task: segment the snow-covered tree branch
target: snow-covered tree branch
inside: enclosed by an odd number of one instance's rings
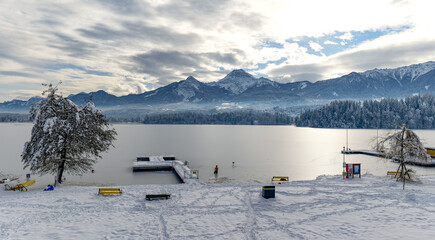
[[[415,162],[427,162],[431,158],[428,154],[425,148],[416,133],[408,129],[403,124],[403,128],[399,131],[386,137],[380,141],[378,145],[376,146],[377,150],[383,152],[387,158],[395,159],[401,162],[400,163],[397,171],[396,178],[399,181],[403,181],[403,189],[405,185],[405,181],[417,181],[413,175],[414,173],[413,169],[408,169],[405,164]]]
[[[101,111],[97,109],[91,102],[84,106],[77,106],[71,101],[56,93],[57,87],[50,86],[44,93],[48,93],[47,98],[35,104],[30,110],[30,118],[34,124],[31,135],[31,140],[25,143],[22,159],[25,168],[29,167],[33,173],[46,174],[57,174],[58,183],[61,183],[63,172],[80,175],[91,169],[96,162],[97,158],[101,158],[100,153],[109,149],[115,139],[116,132],[109,125]]]

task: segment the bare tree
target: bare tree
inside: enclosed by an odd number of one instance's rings
[[[73,174],[80,175],[91,169],[97,158],[101,158],[100,153],[108,150],[115,138],[116,133],[114,129],[111,129],[102,112],[95,107],[91,102],[84,106],[78,106],[71,101],[56,93],[58,89],[50,84],[47,90],[42,93],[48,93],[47,98],[33,105],[30,110],[30,118],[34,124],[31,135],[31,140],[25,143],[24,149],[22,155],[22,161],[24,164],[24,168],[29,167],[32,172],[41,174],[57,174],[57,182],[61,184],[64,171]]]
[[[375,148],[379,151],[384,152],[386,157],[391,159],[398,160],[400,163],[396,172],[395,177],[397,181],[403,181],[403,190],[405,187],[405,181],[415,182],[419,182],[414,175],[415,172],[413,170],[406,167],[406,163],[413,162],[427,162],[430,158],[426,150],[416,133],[408,129],[403,124],[403,128],[399,131],[393,134],[387,136],[381,140],[379,142]]]

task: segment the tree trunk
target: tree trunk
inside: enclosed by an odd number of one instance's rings
[[[64,170],[65,163],[66,159],[66,149],[64,149],[63,151],[62,149],[61,159],[59,161],[58,172],[57,177],[57,181],[60,185],[62,182],[62,178]]]
[[[405,123],[403,126],[401,137],[401,154],[400,152],[401,158],[401,164],[402,168],[401,172],[401,176],[403,179],[403,191],[405,187],[405,167],[404,150],[404,139],[405,129]]]

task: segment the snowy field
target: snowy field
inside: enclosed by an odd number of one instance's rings
[[[137,185],[121,186],[123,192],[122,196],[105,197],[97,195],[98,187],[66,186],[60,187],[50,192],[34,189],[27,192],[12,192],[0,191],[0,239],[207,239],[374,239],[433,239],[435,234],[435,176],[427,176],[421,177],[423,184],[408,184],[403,192],[401,184],[386,177],[377,177],[365,174],[361,179],[344,180],[339,176],[321,176],[311,181],[295,181],[288,184],[276,186],[276,199],[265,199],[261,197],[261,187],[268,184],[251,183],[154,185]],[[173,197],[169,200],[145,201],[145,194],[169,193]]]

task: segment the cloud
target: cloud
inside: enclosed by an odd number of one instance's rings
[[[138,21],[133,22],[129,21],[121,22],[119,29],[100,23],[93,26],[87,29],[82,28],[77,30],[81,35],[87,38],[92,38],[100,40],[109,41],[129,42],[145,40],[147,43],[151,43],[160,47],[176,46],[177,47],[191,47],[198,43],[201,39],[199,35],[192,33],[178,33],[168,28],[147,26],[146,23]]]
[[[289,65],[282,66],[268,70],[267,74],[273,76],[277,76],[276,80],[277,79],[281,79],[281,83],[282,81],[281,76],[288,76],[284,78],[290,82],[303,81],[314,81],[323,80],[323,74],[328,68],[328,66],[322,63],[313,63],[311,64]]]
[[[51,71],[57,71],[63,69],[76,69],[81,71],[86,74],[101,76],[112,76],[113,74],[109,72],[105,72],[94,70],[87,69],[81,66],[79,66],[71,64],[56,64],[52,65],[48,65],[45,67]]]
[[[376,68],[393,68],[408,65],[414,63],[419,63],[434,60],[432,56],[435,56],[435,42],[430,40],[418,40],[416,41],[393,44],[386,46],[382,43],[375,44],[369,43],[358,48],[334,55],[322,61],[298,65],[283,65],[267,69],[264,73],[270,76],[274,76],[278,79],[282,76],[286,76],[291,75],[291,78],[284,78],[290,82],[305,80],[313,82],[337,77],[354,71],[361,72]],[[396,36],[389,36],[379,41],[388,41]]]
[[[340,54],[331,59],[330,64],[339,64],[345,70],[355,69],[352,71],[362,71],[377,68],[389,68],[398,67],[411,64],[412,63],[420,63],[432,60],[434,60],[432,56],[435,56],[435,42],[430,40],[420,40],[412,42],[400,44],[394,44],[387,46],[369,48],[346,52],[347,53]],[[409,58],[413,60],[413,62],[409,62]]]
[[[319,44],[311,41],[310,40],[309,45],[311,48],[312,49],[317,52],[319,52],[324,48]]]
[[[98,4],[108,9],[113,12],[121,15],[140,14],[149,14],[152,6],[147,2],[135,0],[121,0],[123,1],[115,0],[98,0],[97,3]]]
[[[352,40],[353,36],[352,33],[348,32],[344,34],[336,37],[337,38],[343,40],[343,41],[347,41]]]
[[[98,49],[98,45],[87,41],[82,41],[70,36],[68,36],[64,34],[58,33],[53,33],[54,37],[56,37],[55,41],[48,43],[48,47],[54,48],[60,50],[65,53],[72,57],[77,58],[81,58],[94,54]]]
[[[0,75],[9,76],[16,76],[27,77],[31,78],[29,77],[33,77],[36,75],[23,72],[11,71],[0,71]]]
[[[203,75],[196,77],[205,78],[201,81],[210,81],[207,77],[205,73],[210,72],[207,66],[235,65],[239,64],[238,55],[244,55],[239,52],[237,53],[198,53],[171,51],[150,51],[150,52],[134,55],[129,57],[131,63],[123,67],[127,70],[136,73],[141,73],[153,76],[158,76],[158,83],[162,85],[175,81],[181,80],[181,76],[184,78],[193,73]]]
[[[330,40],[327,40],[323,42],[325,43],[323,44],[328,45],[338,45],[338,43]]]
[[[230,23],[234,23],[227,27],[233,28],[237,28],[235,27],[242,28],[246,28],[244,29],[251,30],[257,28],[261,28],[263,25],[265,18],[257,13],[245,13],[237,12],[230,15]]]
[[[154,7],[154,15],[172,22],[177,23],[181,25],[185,24],[196,28],[207,29],[213,28],[219,25],[219,18],[230,16],[233,11],[230,10],[231,7],[237,7],[237,4],[232,5],[230,0],[214,1],[192,0],[186,0],[184,1],[167,1]],[[223,23],[226,19],[220,19]]]
[[[122,1],[110,0],[88,1],[84,0],[56,2],[45,0],[35,2],[6,0],[0,2],[0,30],[2,34],[0,41],[0,101],[20,97],[20,93],[40,95],[41,89],[39,83],[63,81],[62,90],[67,94],[94,91],[101,89],[120,95],[148,90],[193,75],[201,81],[211,81],[223,78],[228,71],[239,68],[249,69],[256,74],[281,81],[309,80],[313,82],[353,71],[362,71],[374,67],[393,67],[432,60],[434,55],[432,42],[435,42],[434,16],[432,11],[435,7],[433,1],[379,1],[375,0],[357,1],[336,0],[324,1],[283,1],[279,0],[257,1],[230,0],[216,1],[190,0],[183,1],[169,0],[128,0]],[[75,66],[67,68],[53,68],[53,66]]]

